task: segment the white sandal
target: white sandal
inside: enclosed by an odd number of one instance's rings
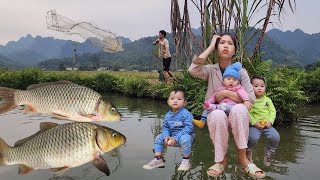
[[[263,172],[265,171],[263,171],[254,164],[252,163],[248,165],[245,169],[246,173],[251,177],[255,179],[258,179],[263,178],[267,175]],[[262,175],[259,177],[255,174],[258,172],[261,172]]]
[[[207,175],[211,176],[212,177],[216,177],[220,176],[223,172],[224,171],[224,167],[221,163],[217,163],[212,166],[207,170]],[[210,170],[212,170],[217,172],[219,174],[214,175],[210,174],[209,171]]]

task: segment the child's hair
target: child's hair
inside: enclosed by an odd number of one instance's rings
[[[266,81],[264,77],[258,75],[254,75],[251,79],[251,84],[254,82],[252,81],[256,79],[261,80],[266,84]]]
[[[165,38],[166,36],[166,31],[162,30],[160,30],[159,33],[161,33]]]
[[[176,88],[178,89],[174,89],[170,91],[170,93],[173,92],[176,94],[176,93],[181,92],[183,94],[183,98],[186,99],[186,93],[184,89],[182,89]]]

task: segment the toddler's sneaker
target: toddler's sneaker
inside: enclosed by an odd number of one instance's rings
[[[181,171],[186,171],[190,170],[191,166],[190,161],[189,163],[189,159],[182,159],[182,161],[178,169],[176,170]]]
[[[266,166],[270,166],[271,164],[271,159],[272,153],[268,150],[267,149],[264,157],[264,163]]]
[[[152,161],[147,164],[143,166],[143,168],[149,170],[160,167],[164,166],[164,162],[162,158],[160,159],[154,158]]]
[[[207,123],[202,120],[199,120],[193,119],[192,122],[194,125],[200,128],[204,128],[204,127],[206,124]]]

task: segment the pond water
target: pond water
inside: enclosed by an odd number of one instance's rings
[[[18,165],[0,167],[0,180],[43,180],[64,179],[68,180],[85,179],[108,179],[112,180],[135,179],[151,179],[155,180],[174,179],[209,179],[206,173],[207,168],[214,164],[213,147],[209,138],[207,129],[196,129],[196,141],[193,147],[191,159],[192,169],[187,172],[176,172],[182,157],[179,148],[168,148],[165,158],[166,162],[165,167],[149,171],[142,168],[144,164],[149,162],[153,157],[152,149],[155,136],[161,131],[162,120],[164,115],[168,109],[166,102],[147,99],[127,97],[115,94],[110,94],[105,97],[118,107],[119,111],[123,114],[123,121],[118,123],[108,122],[101,122],[100,124],[114,129],[124,134],[127,138],[126,146],[122,146],[114,151],[104,155],[112,172],[108,177],[98,170],[90,163],[72,169],[59,176],[51,173],[47,170],[37,170],[25,175],[18,175]],[[281,137],[281,141],[277,151],[273,159],[273,163],[271,167],[265,167],[262,162],[263,160],[263,151],[266,140],[262,139],[254,150],[253,157],[254,162],[267,173],[266,179],[286,179],[290,180],[301,179],[319,179],[320,151],[320,105],[306,107],[305,114],[292,125],[284,127],[277,127]],[[9,145],[13,145],[17,140],[21,139],[33,134],[39,130],[39,123],[48,121],[60,123],[65,123],[70,121],[55,120],[48,116],[36,114],[23,114],[18,108],[11,111],[0,115],[0,137],[6,141]],[[217,179],[251,179],[241,173],[237,165],[237,155],[234,140],[230,138],[228,154],[228,167],[225,174]]]

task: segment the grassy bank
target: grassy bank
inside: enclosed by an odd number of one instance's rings
[[[248,71],[250,76],[257,74],[266,77],[267,83],[267,96],[272,99],[277,111],[277,124],[281,124],[294,121],[299,115],[299,110],[303,109],[307,103],[320,103],[320,91],[318,87],[320,86],[320,67],[312,71],[307,71],[300,69],[291,69],[285,66],[272,67],[272,60],[260,61],[252,66],[248,64],[243,65]],[[203,110],[203,104],[205,95],[207,88],[207,82],[193,77],[186,72],[176,85],[185,89],[188,94],[188,109],[190,109],[194,115],[200,115]]]
[[[207,88],[207,82],[195,78],[191,76],[186,72],[176,74],[178,80],[172,85],[166,85],[158,80],[159,74],[156,72],[125,72],[103,71],[66,71],[48,72],[33,68],[19,71],[0,70],[0,86],[18,89],[27,89],[28,85],[61,80],[67,80],[90,88],[101,93],[114,92],[137,97],[144,97],[165,100],[172,88],[184,88],[187,92],[188,107],[195,116],[199,116],[203,110],[202,106]],[[291,122],[298,116],[297,109],[302,108],[304,104],[309,102],[316,103],[320,103],[320,94],[318,88],[320,85],[320,68],[308,72],[297,69],[291,69],[284,67],[271,68],[271,62],[267,61],[258,65],[253,69],[246,67],[251,75],[258,74],[265,76],[267,79],[267,94],[273,101],[277,110],[278,123]]]
[[[158,78],[159,74],[156,72],[126,72],[104,71],[58,71],[52,72],[42,71],[38,69],[31,68],[26,70],[16,71],[0,70],[0,86],[18,89],[26,89],[29,85],[34,84],[56,81],[61,80],[66,80],[71,81],[78,84],[83,85],[101,93],[112,92],[121,93],[132,96],[142,97],[146,97],[158,99],[166,99],[167,93],[171,87],[159,82]]]

